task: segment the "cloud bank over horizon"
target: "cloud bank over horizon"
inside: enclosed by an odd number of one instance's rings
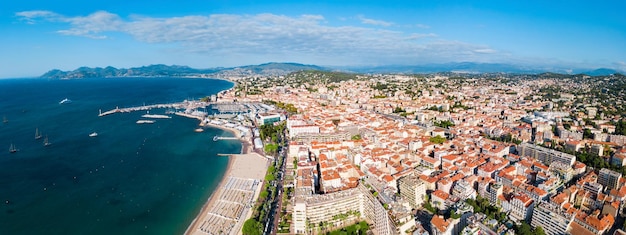
[[[290,16],[267,13],[257,14],[226,14],[192,15],[172,17],[154,17],[135,15],[124,17],[105,11],[98,11],[82,16],[68,16],[50,11],[22,11],[15,14],[19,20],[28,24],[49,23],[59,24],[62,28],[55,33],[70,36],[76,36],[102,40],[114,40],[116,33],[128,34],[136,41],[153,44],[172,44],[187,52],[215,56],[247,55],[254,56],[266,56],[270,58],[306,58],[313,59],[304,63],[361,64],[393,64],[434,63],[456,61],[491,62],[503,59],[508,60],[508,55],[486,45],[480,45],[454,40],[445,39],[432,32],[418,33],[409,33],[389,28],[395,23],[367,18],[361,15],[356,17],[363,25],[329,25],[323,15],[308,15]],[[417,23],[416,28],[423,30],[431,27]]]
[[[161,0],[151,3],[160,7],[148,7],[142,2],[115,0],[70,3],[46,0],[9,1],[0,8],[0,26],[4,34],[0,37],[1,63],[0,77],[32,76],[53,69],[72,70],[81,66],[127,68],[155,64],[178,64],[198,68],[233,67],[271,62],[292,62],[332,67],[354,66],[360,67],[409,66],[433,65],[466,62],[495,64],[549,71],[577,71],[604,68],[626,71],[626,20],[621,11],[626,3],[620,2],[605,3],[526,1],[424,1],[417,4],[404,1],[286,1],[282,0],[262,1],[183,1]]]

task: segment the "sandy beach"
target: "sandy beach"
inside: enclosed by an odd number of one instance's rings
[[[267,158],[256,153],[252,153],[252,144],[247,136],[242,138],[242,154],[237,154],[229,155],[229,161],[227,170],[220,183],[187,230],[184,234],[193,235],[216,234],[240,234],[243,223],[252,213],[251,209],[259,194],[261,189],[262,182],[266,173],[269,162]],[[223,129],[232,132],[237,136],[240,136],[240,131],[234,128],[229,128],[208,123],[207,126]]]

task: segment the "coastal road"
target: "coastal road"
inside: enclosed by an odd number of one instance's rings
[[[267,229],[267,233],[264,235],[275,235],[278,230],[278,226],[280,219],[280,211],[282,207],[283,180],[284,179],[285,165],[286,154],[284,150],[287,147],[283,147],[279,152],[278,157],[282,159],[280,166],[277,166],[278,171],[278,175],[276,187],[278,193],[273,202],[272,203],[272,208],[271,208],[268,220],[268,226],[271,220],[271,228]]]

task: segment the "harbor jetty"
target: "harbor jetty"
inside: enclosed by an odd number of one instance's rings
[[[122,108],[117,107],[111,110],[103,112],[100,110],[98,117],[106,116],[117,113],[127,113],[137,111],[145,111],[153,109],[161,108],[172,109],[180,109],[191,110],[199,108],[203,108],[212,104],[207,102],[187,101],[182,102],[165,104],[159,104],[138,106],[134,107]],[[162,115],[150,115],[149,118],[169,118],[169,117]]]
[[[202,121],[204,120],[204,117],[202,116],[192,114],[181,112],[175,112],[174,114],[176,115],[185,117],[190,118],[194,118],[199,120]]]
[[[237,137],[226,137],[218,136],[214,136],[213,141],[224,140],[239,140],[239,138]]]

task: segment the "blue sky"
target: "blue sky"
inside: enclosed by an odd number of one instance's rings
[[[281,1],[218,1],[200,0],[178,1],[155,0],[147,1],[109,0],[105,1],[51,0],[23,0],[0,4],[0,77],[20,77],[37,76],[51,69],[72,70],[81,66],[98,67],[112,66],[124,68],[155,64],[169,64],[186,65],[197,68],[223,67],[274,62],[292,62],[331,66],[362,65],[407,65],[431,63],[464,62],[506,63],[545,68],[611,68],[626,71],[626,17],[622,14],[626,6],[625,1],[455,1]]]

